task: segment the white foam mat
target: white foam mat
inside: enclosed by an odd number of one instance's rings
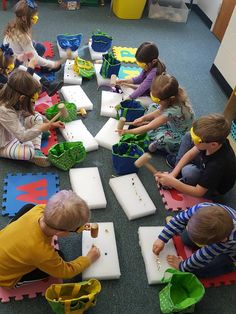
[[[73,69],[74,61],[75,60],[70,60],[68,59],[65,64],[64,69],[64,83],[67,84],[72,84],[81,85],[82,83],[82,77],[76,74]]]
[[[148,282],[150,284],[156,284],[161,283],[161,279],[162,279],[167,268],[171,268],[167,262],[167,255],[177,255],[176,250],[174,246],[172,239],[165,245],[164,249],[160,252],[159,257],[159,262],[157,262],[157,257],[152,251],[152,247],[155,240],[157,240],[158,236],[164,228],[163,226],[158,226],[156,227],[139,227],[138,231],[139,237],[139,242],[141,250],[145,265]]]
[[[96,167],[89,167],[87,168],[74,168],[69,170],[69,174],[71,186],[73,191],[83,199],[86,201],[90,209],[106,208],[107,203],[98,168]]]
[[[120,205],[124,211],[127,216],[129,220],[135,219],[149,215],[154,214],[156,210],[156,208],[136,173],[132,173],[134,174],[130,174],[109,179],[109,184],[115,195]]]
[[[102,66],[102,64],[94,64],[95,71],[97,80],[98,87],[103,86],[111,86],[110,82],[110,78],[104,78],[100,75],[100,71]]]
[[[84,108],[87,110],[92,110],[93,108],[93,104],[90,100],[86,94],[83,90],[81,86],[77,85],[74,85],[70,86],[64,86],[61,88],[61,92],[63,95],[64,99],[68,102],[74,103],[78,109],[83,108]]]
[[[61,128],[60,130],[65,140],[69,142],[82,141],[85,148],[87,152],[95,150],[99,149],[98,148],[98,144],[94,137],[92,135],[88,130],[81,120],[77,120],[67,123],[65,123],[65,128]]]
[[[110,118],[100,130],[95,137],[95,140],[98,142],[99,146],[112,150],[112,146],[120,141],[120,137],[117,131],[116,133],[117,128],[118,120],[114,119],[115,118]],[[129,127],[125,125],[123,129],[127,129]]]
[[[123,99],[122,100],[122,95],[118,93],[106,91],[102,91],[101,102],[101,116],[113,117],[114,118],[116,117],[117,113],[115,106],[119,104]]]
[[[92,40],[90,39],[88,44],[89,50],[91,57],[92,60],[102,60],[103,56],[103,54],[107,54],[108,51],[102,52],[97,52],[92,49]]]
[[[57,41],[57,45],[59,53],[60,58],[65,59],[69,58],[68,57],[66,50],[62,49]],[[74,51],[71,51],[71,56],[69,56],[73,59],[77,57],[78,57],[78,49]]]
[[[100,280],[117,279],[121,276],[118,256],[113,223],[111,222],[98,223],[99,227],[99,232],[97,238],[91,238],[89,231],[83,231],[82,240],[82,254],[86,255],[90,249],[92,245],[96,245],[100,250],[101,255],[100,255],[99,259],[83,272],[82,275],[83,280],[92,278],[96,278]]]

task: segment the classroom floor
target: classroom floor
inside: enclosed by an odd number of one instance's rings
[[[209,72],[219,46],[219,42],[194,12],[190,14],[187,24],[147,19],[146,14],[141,20],[122,20],[109,15],[109,5],[102,7],[83,7],[77,11],[65,11],[59,8],[57,3],[39,3],[39,23],[33,28],[34,39],[38,41],[51,41],[56,45],[56,35],[62,33],[83,33],[83,39],[80,51],[80,56],[90,59],[87,44],[92,32],[98,29],[107,32],[113,36],[113,45],[121,46],[136,47],[144,41],[153,41],[158,45],[160,52],[160,57],[165,63],[169,72],[177,77],[180,83],[187,91],[197,117],[212,112],[222,112],[227,99],[222,91]],[[158,294],[162,286],[148,286],[144,264],[139,245],[137,231],[139,226],[148,226],[163,225],[168,212],[164,208],[162,201],[151,174],[144,169],[140,169],[139,176],[157,208],[156,214],[132,221],[129,221],[116,200],[108,184],[109,179],[114,173],[112,167],[111,152],[103,147],[98,150],[88,154],[81,167],[98,167],[100,173],[108,204],[106,209],[92,210],[92,221],[103,222],[114,221],[121,273],[120,280],[102,281],[102,291],[99,296],[96,307],[88,311],[88,313],[105,314],[137,314],[141,312],[147,314],[160,313]],[[208,314],[222,313],[227,314],[235,313],[235,299],[236,285],[207,289],[204,299],[196,306],[195,313]],[[8,173],[34,173],[52,171],[59,175],[61,189],[70,189],[68,172],[64,172],[52,167],[45,170],[28,163],[24,162],[1,159],[0,196],[4,191],[5,187],[3,181]],[[100,116],[101,90],[98,90],[96,80],[83,82],[82,87],[94,104],[94,110],[90,112],[84,122],[92,134],[96,135],[108,118]],[[5,304],[0,304],[0,314],[16,313],[33,314],[51,313],[50,308],[43,297],[32,299],[26,298],[21,302],[12,302]],[[69,260],[81,253],[81,236],[75,235],[60,241],[61,248],[65,253],[66,259]],[[8,11],[0,11],[1,41],[3,38],[3,30],[6,24],[13,15],[12,9],[8,7]],[[235,193],[236,187],[220,201],[236,209]],[[162,170],[168,170],[163,156],[156,154],[153,159],[154,165]],[[8,217],[0,217],[0,228],[8,223]],[[61,78],[62,73],[58,73]]]

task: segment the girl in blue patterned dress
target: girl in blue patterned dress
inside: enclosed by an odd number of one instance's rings
[[[136,127],[132,129],[118,131],[121,135],[125,133],[136,134],[142,134],[148,132],[151,142],[149,146],[149,151],[152,152],[159,150],[169,153],[178,151],[181,140],[183,136],[190,128],[192,124],[194,115],[187,96],[183,89],[179,87],[178,82],[175,77],[171,76],[167,73],[163,73],[153,79],[151,90],[151,97],[154,103],[150,105],[149,109],[146,115],[133,121],[132,125]]]

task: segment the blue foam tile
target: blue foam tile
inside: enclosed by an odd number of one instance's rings
[[[24,205],[28,203],[39,204],[46,204],[49,198],[54,194],[59,191],[59,178],[57,174],[53,173],[38,173],[34,174],[30,173],[25,173],[23,174],[19,173],[17,174],[8,174],[5,180],[6,184],[5,188],[4,199],[2,203],[2,207],[5,208],[2,212],[2,215],[8,215],[11,217],[15,215]]]

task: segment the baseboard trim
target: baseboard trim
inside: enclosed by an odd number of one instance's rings
[[[212,22],[208,17],[200,8],[197,4],[193,4],[192,6],[192,10],[197,13],[197,14],[202,20],[209,29],[211,28],[212,24]],[[187,5],[189,6],[188,3]]]
[[[222,89],[229,98],[232,93],[233,89],[231,87],[227,82],[223,76],[215,65],[216,64],[213,64],[210,70],[211,73]]]

